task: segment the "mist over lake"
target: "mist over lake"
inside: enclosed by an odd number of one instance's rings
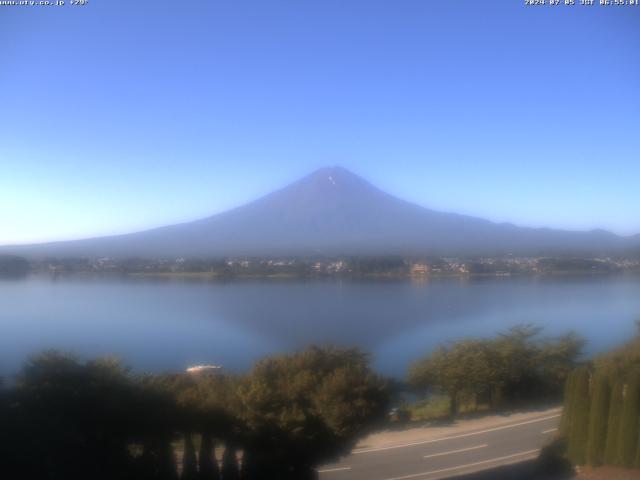
[[[22,280],[0,280],[0,371],[4,374],[15,372],[28,355],[47,348],[69,350],[88,358],[108,354],[122,357],[135,371],[182,370],[195,363],[213,363],[235,372],[244,371],[263,355],[294,350],[310,344],[328,343],[357,346],[371,353],[374,367],[384,374],[402,376],[408,364],[440,343],[473,336],[492,336],[515,324],[528,323],[543,326],[548,335],[574,330],[588,339],[587,352],[591,353],[609,348],[627,339],[635,330],[634,320],[640,318],[640,276],[602,276],[565,277],[454,278],[425,281],[287,280],[252,280],[216,282],[119,278],[53,278],[33,275]]]

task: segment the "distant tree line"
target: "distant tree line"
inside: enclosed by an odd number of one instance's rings
[[[458,415],[462,401],[488,405],[492,410],[542,400],[561,400],[564,381],[576,365],[585,341],[573,332],[556,338],[541,338],[541,329],[528,325],[514,327],[495,338],[462,340],[449,346],[441,346],[428,356],[415,362],[409,369],[408,381],[414,388],[427,393],[445,393],[449,398],[451,416]]]
[[[347,260],[350,272],[357,275],[370,275],[394,273],[399,274],[405,274],[409,272],[409,262],[399,256],[362,256],[358,257],[352,257]]]
[[[27,273],[30,269],[30,265],[28,261],[22,257],[11,255],[0,255],[0,276],[10,276],[23,275]]]
[[[593,466],[611,465],[629,468],[640,468],[640,330],[637,337],[622,347],[596,358],[592,363],[576,369],[570,374],[566,384],[564,410],[561,426],[561,434],[567,438],[567,454],[570,461],[579,465],[588,464]]]
[[[562,272],[592,272],[601,273],[612,272],[619,269],[610,263],[598,259],[580,258],[545,258],[538,260],[538,265],[541,271]]]
[[[84,479],[193,480],[307,479],[317,477],[315,467],[350,451],[359,435],[386,415],[389,399],[385,382],[370,370],[367,356],[358,350],[313,347],[301,352],[267,358],[259,362],[248,375],[193,374],[134,375],[115,360],[105,359],[83,362],[72,356],[56,352],[45,352],[29,360],[15,381],[0,391],[0,472],[15,472],[12,478],[66,480]]]
[[[332,256],[318,255],[314,256],[271,257],[244,256],[240,257],[199,257],[189,256],[174,258],[123,257],[117,258],[88,258],[48,257],[38,260],[32,260],[31,264],[21,257],[9,256],[0,257],[0,276],[4,271],[50,271],[56,274],[65,273],[94,272],[125,274],[207,274],[195,276],[213,276],[223,279],[239,276],[278,276],[317,277],[321,276],[402,277],[412,275],[414,265],[420,267],[430,275],[512,275],[570,273],[576,274],[593,273],[613,273],[626,270],[637,271],[640,265],[633,255],[624,258],[602,260],[598,259],[566,257],[530,258],[505,257],[485,258],[472,257],[458,258],[422,257],[394,255],[370,255]]]

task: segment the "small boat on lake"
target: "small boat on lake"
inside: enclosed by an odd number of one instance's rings
[[[217,365],[195,365],[187,368],[186,371],[188,373],[209,373],[221,371],[222,367]]]

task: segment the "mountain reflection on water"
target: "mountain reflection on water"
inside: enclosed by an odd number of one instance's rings
[[[579,277],[481,278],[459,278],[437,279],[425,282],[399,281],[311,280],[238,280],[227,282],[184,281],[160,279],[58,278],[33,277],[0,280],[0,371],[7,373],[16,370],[27,355],[45,348],[65,349],[90,357],[107,354],[119,355],[136,370],[183,370],[188,364],[207,363],[221,364],[229,370],[242,371],[263,355],[293,350],[311,343],[329,343],[358,346],[371,353],[376,368],[386,374],[402,376],[409,362],[441,343],[469,336],[491,336],[517,323],[531,323],[545,327],[547,334],[557,334],[573,329],[588,338],[590,352],[607,348],[627,338],[635,329],[633,321],[640,317],[640,276],[584,276]]]

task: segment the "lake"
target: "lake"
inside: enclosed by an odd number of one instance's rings
[[[554,335],[574,330],[587,337],[589,354],[609,348],[629,338],[635,331],[634,320],[640,318],[640,276],[582,276],[576,277],[481,278],[450,278],[425,281],[287,280],[238,280],[230,282],[189,281],[130,278],[69,278],[29,277],[19,280],[0,280],[0,373],[14,373],[28,355],[46,348],[69,350],[88,358],[108,354],[119,356],[135,370],[182,370],[192,364],[213,363],[235,372],[248,370],[253,362],[267,354],[291,351],[311,343],[353,345],[370,352],[374,367],[382,373],[401,377],[411,361],[427,353],[438,344],[466,337],[491,336],[515,324],[528,323],[543,326],[547,335]]]

